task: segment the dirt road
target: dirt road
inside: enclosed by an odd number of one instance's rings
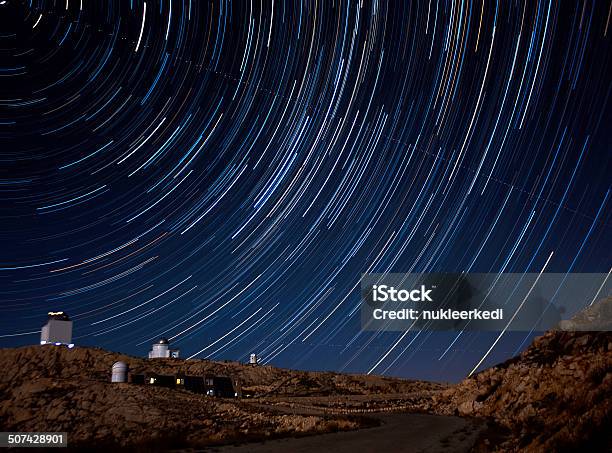
[[[482,423],[457,417],[448,417],[418,414],[395,413],[397,414],[371,415],[381,420],[381,426],[354,431],[317,435],[299,438],[289,438],[242,445],[221,447],[211,450],[226,453],[262,453],[266,452],[275,453],[285,452],[300,453],[313,452],[354,453],[383,452],[387,453],[400,452],[468,452],[485,426]]]

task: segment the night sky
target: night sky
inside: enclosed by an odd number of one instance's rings
[[[382,374],[438,380],[458,380],[470,372],[496,338],[496,333],[414,332],[375,333],[359,330],[360,275],[367,272],[541,272],[609,272],[612,266],[611,209],[612,45],[611,2],[472,1],[281,2],[196,0],[131,1],[57,0],[4,0],[0,8],[0,348],[37,343],[48,310],[65,310],[75,322],[74,342],[143,356],[158,336],[169,337],[184,357],[246,360],[252,351],[274,366]],[[531,333],[504,335],[482,366],[505,360],[528,345]]]

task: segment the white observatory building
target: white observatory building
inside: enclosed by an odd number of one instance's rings
[[[67,314],[63,312],[49,312],[47,323],[42,327],[41,334],[41,339],[40,341],[41,345],[49,344],[60,345],[65,345],[71,348],[75,345],[72,342],[72,322]]]
[[[128,380],[128,376],[129,368],[127,364],[122,361],[116,361],[112,366],[111,383],[126,383]]]
[[[179,349],[171,349],[169,343],[168,339],[162,337],[160,340],[152,345],[152,349],[149,353],[149,358],[179,358]]]

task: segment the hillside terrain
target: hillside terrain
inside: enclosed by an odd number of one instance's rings
[[[570,320],[561,322],[559,330],[550,331],[535,340],[523,353],[501,364],[483,371],[442,392],[433,395],[429,410],[436,413],[489,418],[506,433],[494,443],[500,451],[612,451],[612,331],[612,297],[607,297],[578,313]],[[493,443],[485,448],[493,450]]]
[[[604,323],[612,301],[608,299],[565,325],[581,331],[551,331],[538,338],[519,356],[480,372],[454,386],[376,376],[297,371],[265,366],[251,366],[235,362],[216,362],[205,360],[143,359],[94,348],[69,348],[45,345],[0,350],[3,371],[0,375],[0,431],[67,431],[70,447],[121,448],[144,451],[169,448],[196,448],[213,445],[359,429],[385,423],[380,414],[391,412],[434,414],[447,417],[446,427],[454,424],[449,416],[473,419],[475,423],[462,438],[481,434],[474,451],[612,451],[612,332],[588,332],[588,322]],[[110,382],[111,365],[118,360],[126,361],[133,373],[183,374],[201,376],[208,374],[231,377],[251,399],[214,398],[178,389]],[[489,430],[482,430],[483,422],[488,424]],[[434,436],[441,433],[423,433]]]
[[[500,451],[605,451],[612,451],[612,438],[610,431],[612,424],[612,334],[608,332],[559,332],[549,332],[535,340],[530,347],[519,356],[475,375],[450,388],[432,396],[430,410],[436,413],[489,418],[506,431],[501,444],[497,446]]]
[[[0,425],[4,431],[67,431],[71,447],[95,445],[102,449],[110,446],[143,449],[185,446],[196,447],[220,443],[353,429],[372,425],[372,421],[363,418],[321,414],[307,415],[280,413],[261,404],[253,404],[246,400],[213,398],[181,390],[130,384],[111,384],[110,377],[112,363],[124,360],[134,373],[152,372],[160,374],[223,375],[238,379],[242,386],[266,401],[267,395],[282,395],[318,397],[333,395],[365,395],[412,392],[421,388],[436,390],[444,388],[438,384],[370,376],[361,376],[322,372],[293,371],[266,366],[250,366],[234,362],[224,363],[201,360],[158,359],[150,360],[128,356],[94,348],[69,348],[45,345],[0,350],[0,360],[5,371],[0,376]]]

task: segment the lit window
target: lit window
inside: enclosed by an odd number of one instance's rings
[[[150,378],[150,384],[154,384],[155,382],[155,378]]]

